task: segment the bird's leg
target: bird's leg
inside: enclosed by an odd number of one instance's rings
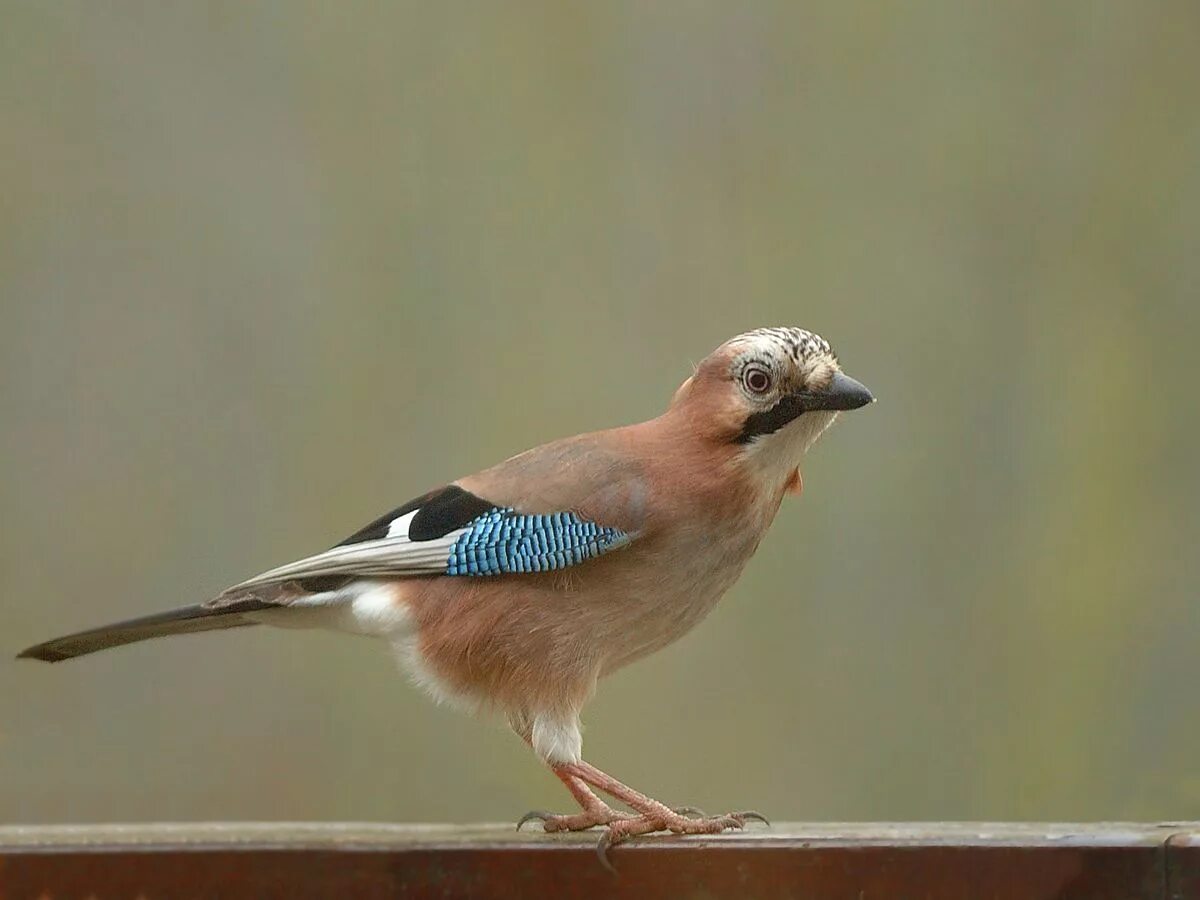
[[[601,851],[630,837],[660,831],[668,831],[679,834],[715,834],[731,828],[742,828],[747,820],[752,819],[768,822],[760,813],[749,811],[737,812],[719,816],[706,816],[691,818],[635,790],[587,763],[581,761],[554,766],[554,772],[561,778],[573,776],[586,785],[601,791],[628,805],[641,815],[618,818],[607,823],[608,830],[600,844]]]
[[[559,767],[552,767],[552,771],[564,784],[581,807],[583,812],[571,815],[554,814],[542,811],[532,811],[524,815],[517,824],[518,831],[527,821],[538,820],[542,821],[544,830],[549,832],[585,830],[600,825],[607,825],[623,818],[632,818],[629,814],[616,811],[606,803],[580,778],[564,771]]]

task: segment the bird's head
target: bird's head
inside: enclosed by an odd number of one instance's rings
[[[737,460],[774,472],[782,473],[794,470],[803,454],[842,411],[853,410],[872,402],[874,398],[864,385],[844,374],[827,340],[799,327],[760,328],[737,336],[721,345],[698,365],[694,374],[679,388],[672,403],[672,411],[683,413],[705,438],[729,446]]]

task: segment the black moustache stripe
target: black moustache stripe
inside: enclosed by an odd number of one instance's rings
[[[802,398],[790,394],[782,398],[771,408],[748,415],[739,434],[734,439],[734,443],[745,444],[759,436],[773,433],[793,421],[807,409]]]

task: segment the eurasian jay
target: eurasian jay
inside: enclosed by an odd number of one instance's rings
[[[582,809],[573,814],[530,813],[550,832],[604,826],[601,849],[633,835],[665,830],[680,833],[718,833],[760,815],[745,812],[711,817],[671,808],[628,787],[582,760],[580,713],[601,677],[667,645],[696,625],[738,578],[788,493],[799,493],[801,457],[841,411],[860,408],[874,399],[864,386],[842,373],[828,342],[799,328],[766,328],[742,334],[717,347],[677,390],[666,412],[648,422],[556,440],[420,496],[378,518],[334,547],[239,583],[207,602],[59,638],[25,650],[20,656],[54,662],[149,638],[254,625],[325,628],[382,638],[390,643],[414,679],[436,696],[474,708],[497,709],[566,786]],[[614,810],[595,793],[598,789],[632,808],[633,814]]]

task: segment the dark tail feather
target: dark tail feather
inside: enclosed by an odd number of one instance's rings
[[[17,658],[28,658],[51,662],[57,662],[105,649],[158,637],[248,626],[258,624],[241,614],[252,609],[266,608],[270,605],[250,602],[215,608],[204,604],[193,605],[162,613],[137,618],[65,636],[28,648],[19,654]]]

